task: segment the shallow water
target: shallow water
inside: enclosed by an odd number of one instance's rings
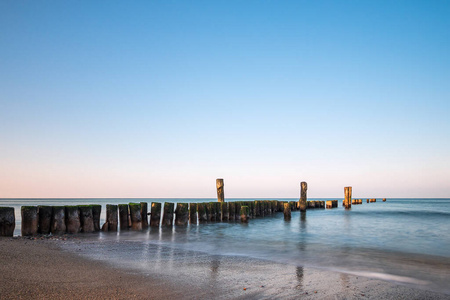
[[[335,270],[408,284],[421,285],[429,289],[450,293],[447,283],[450,278],[450,199],[388,199],[387,202],[364,203],[360,205],[352,205],[351,211],[342,208],[309,210],[305,213],[293,212],[291,222],[284,221],[282,212],[271,216],[253,219],[247,224],[236,222],[212,223],[169,228],[153,229],[142,232],[124,232],[116,234],[98,234],[100,240],[107,241],[111,240],[144,246],[153,245],[218,255],[251,257],[298,266],[310,266]],[[46,204],[70,204],[93,203],[100,204],[113,203],[126,203],[132,201],[207,202],[215,199],[63,199],[47,201],[40,199],[1,199],[0,205],[11,206]],[[20,223],[20,210],[16,208],[16,216]],[[103,206],[102,223],[105,217]],[[227,199],[231,200],[249,200],[247,199]]]

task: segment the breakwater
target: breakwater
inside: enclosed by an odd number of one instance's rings
[[[136,231],[144,230],[150,227],[164,227],[193,225],[216,222],[249,222],[251,219],[269,217],[277,213],[284,213],[284,220],[290,220],[291,212],[301,210],[301,201],[257,200],[252,201],[202,202],[134,202],[119,204],[106,204],[106,218],[104,223],[100,225],[100,217],[102,210],[102,205],[97,204],[85,205],[60,205],[50,206],[46,205],[26,206],[21,206],[21,236],[27,236],[52,234],[57,235],[67,233],[71,234],[84,233],[131,230]],[[12,236],[15,228],[15,212],[13,207],[0,207],[0,236]],[[338,200],[319,201],[318,200],[306,201],[306,210],[331,208],[338,208]]]

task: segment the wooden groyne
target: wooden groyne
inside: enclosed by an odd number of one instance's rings
[[[57,235],[64,234],[91,233],[101,231],[110,232],[131,230],[138,231],[144,230],[149,227],[165,227],[194,225],[215,222],[235,222],[248,223],[251,219],[269,217],[279,212],[283,212],[285,221],[291,220],[292,212],[300,210],[303,215],[306,210],[317,209],[330,209],[338,207],[338,200],[329,200],[325,201],[317,200],[307,201],[306,195],[307,187],[306,181],[300,183],[300,201],[257,200],[249,201],[223,201],[223,179],[218,179],[216,183],[218,198],[218,202],[183,203],[161,202],[152,202],[148,213],[148,202],[121,204],[106,204],[106,221],[100,228],[101,205],[35,206],[21,206],[22,223],[21,232],[22,236],[31,236],[39,234],[52,234]],[[0,236],[12,236],[15,228],[15,222],[14,207],[0,207]],[[352,187],[345,187],[345,198],[342,205],[347,209],[354,205],[363,203],[363,199],[351,199]],[[367,203],[376,202],[375,198],[367,199]]]

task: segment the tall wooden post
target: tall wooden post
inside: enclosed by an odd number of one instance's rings
[[[300,211],[306,211],[307,193],[307,183],[305,182],[301,182],[301,189],[299,205]]]
[[[216,179],[216,183],[217,193],[218,202],[224,202],[224,183],[223,179]]]
[[[345,187],[344,190],[345,196],[344,203],[344,207],[347,209],[351,208],[352,191],[352,187]]]

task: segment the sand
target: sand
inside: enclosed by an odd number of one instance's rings
[[[139,244],[126,244],[114,241],[103,241],[83,239],[73,236],[49,239],[0,238],[0,299],[128,299],[132,298],[151,299],[334,299],[450,299],[449,295],[385,281],[318,269],[293,266],[242,257],[217,256]],[[132,260],[135,255],[143,256]]]

